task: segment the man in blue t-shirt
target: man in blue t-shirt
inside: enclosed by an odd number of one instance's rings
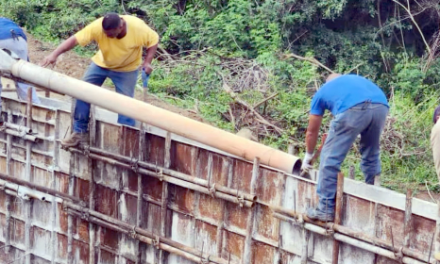
[[[319,131],[325,110],[329,110],[335,118],[331,122],[328,136],[321,152],[317,191],[319,199],[319,205],[315,208],[309,208],[306,214],[309,218],[328,222],[334,220],[335,201],[337,182],[337,175],[340,171],[340,167],[348,152],[358,135],[361,135],[360,142],[360,151],[362,156],[361,167],[366,183],[373,184],[375,177],[381,173],[381,168],[379,156],[380,148],[380,137],[384,127],[389,108],[386,96],[378,86],[365,78],[355,75],[348,75],[332,74],[327,78],[326,82],[315,95],[312,100],[306,139],[306,153],[301,170],[308,171],[312,168],[311,161],[317,141]]]
[[[0,17],[0,49],[4,49],[10,51],[16,55],[23,60],[28,61],[28,53],[27,38],[23,30],[18,25],[8,18]],[[27,90],[29,85],[23,83],[17,82],[17,93],[19,98],[23,100],[27,100]],[[32,88],[33,102],[35,104],[40,104],[40,101],[36,93],[35,88]],[[1,94],[2,85],[0,81],[0,92]],[[1,103],[0,105],[0,111],[1,109]]]

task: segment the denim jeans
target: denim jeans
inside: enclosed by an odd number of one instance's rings
[[[352,145],[359,134],[361,135],[360,142],[360,152],[362,156],[361,165],[361,169],[364,175],[366,183],[370,184],[374,184],[374,178],[381,173],[380,154],[380,137],[384,128],[385,123],[388,112],[388,107],[382,104],[373,104],[368,101],[353,107],[342,113],[336,115],[330,125],[330,130],[327,138],[321,153],[317,191],[319,199],[318,210],[325,213],[333,213],[335,206],[335,199],[337,184],[337,175],[340,170],[340,167]]]
[[[83,80],[94,85],[101,86],[107,77],[111,79],[116,88],[116,92],[130,97],[134,97],[134,92],[137,81],[138,70],[127,72],[117,72],[97,66],[93,61],[84,75]],[[76,102],[74,114],[74,123],[73,130],[77,133],[86,133],[88,129],[88,125],[90,112],[90,104],[81,100],[77,99]],[[118,123],[123,125],[134,126],[135,124],[135,120],[129,117],[119,114],[118,117]]]

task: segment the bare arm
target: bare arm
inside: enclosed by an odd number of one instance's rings
[[[309,115],[309,122],[306,134],[306,149],[307,153],[313,153],[315,149],[317,143],[319,132],[320,127],[322,122],[322,116],[314,115]]]
[[[157,43],[156,45],[152,46],[151,47],[147,49],[147,53],[143,64],[143,67],[146,73],[149,74],[151,73],[153,69],[152,70],[151,63],[152,61],[156,52],[158,45]]]
[[[75,47],[78,43],[78,42],[75,36],[72,36],[66,40],[62,43],[47,57],[39,64],[44,67],[45,67],[50,64],[54,64],[56,61],[59,55],[60,55],[65,52],[70,50]]]

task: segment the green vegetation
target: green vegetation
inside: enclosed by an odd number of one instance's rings
[[[440,66],[437,57],[437,49],[440,42],[438,21],[440,9],[436,1],[378,0],[254,0],[152,0],[103,0],[99,1],[85,0],[74,1],[60,0],[2,0],[0,4],[0,13],[18,22],[36,36],[53,42],[65,38],[92,20],[108,11],[133,14],[142,18],[161,34],[161,47],[150,84],[150,91],[181,107],[193,109],[214,125],[234,132],[247,125],[259,134],[260,141],[285,151],[291,143],[302,153],[310,99],[329,71],[316,61],[337,72],[361,74],[377,82],[387,94],[392,106],[382,146],[383,183],[390,188],[402,191],[408,186],[422,190],[427,186],[433,191],[438,185],[433,165],[429,141],[433,110],[438,103]],[[360,178],[359,155],[356,146],[344,164],[344,173],[353,164],[356,168],[356,176]],[[274,97],[255,107],[261,101],[270,96]]]

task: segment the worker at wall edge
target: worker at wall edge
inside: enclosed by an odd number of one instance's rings
[[[380,153],[380,137],[384,128],[389,108],[385,94],[377,85],[363,77],[355,75],[348,75],[332,74],[327,78],[326,82],[314,96],[312,100],[306,139],[306,154],[303,161],[302,170],[308,172],[312,167],[310,163],[315,149],[322,120],[325,110],[329,110],[334,117],[331,122],[329,131],[320,156],[320,162],[318,178],[317,193],[320,202],[316,208],[308,208],[307,215],[310,219],[328,222],[334,220],[335,200],[337,185],[337,175],[340,171],[340,167],[356,138],[360,135],[361,168],[367,184],[374,184],[374,178],[381,174]]]
[[[134,16],[128,15],[120,15],[116,13],[108,13],[105,16],[94,21],[59,45],[52,53],[41,62],[42,67],[55,63],[59,55],[75,47],[76,45],[85,46],[94,41],[98,44],[99,50],[92,59],[91,63],[83,77],[83,80],[94,85],[101,86],[107,77],[111,79],[115,86],[116,92],[130,97],[134,97],[134,92],[137,81],[138,71],[139,66],[142,65],[141,69],[149,76],[153,69],[151,63],[156,52],[159,41],[159,35],[153,30],[142,20]],[[73,115],[74,120],[73,133],[61,142],[63,146],[70,147],[85,141],[88,129],[88,125],[90,113],[90,104],[77,98]],[[129,117],[119,114],[117,123],[134,127],[136,121]],[[142,50],[145,46],[147,50],[143,64],[142,61]]]
[[[28,50],[27,37],[25,33],[21,27],[11,20],[4,17],[0,17],[0,49],[4,49],[7,53],[12,52],[11,55],[16,56],[22,60],[29,61]],[[30,85],[20,82],[16,82],[16,91],[19,99],[22,100],[27,101],[27,97],[28,89]],[[32,98],[33,104],[41,104],[41,103],[37,95],[35,87],[32,87]],[[0,94],[2,90],[2,84],[0,81]],[[1,123],[3,123],[3,119],[0,114]],[[1,100],[0,102],[0,113],[1,111]]]
[[[431,131],[430,141],[431,143],[432,150],[435,167],[436,171],[439,181],[440,181],[440,122],[438,122],[438,121],[440,117],[440,105],[436,107],[436,108],[433,115],[433,119],[434,125]]]

